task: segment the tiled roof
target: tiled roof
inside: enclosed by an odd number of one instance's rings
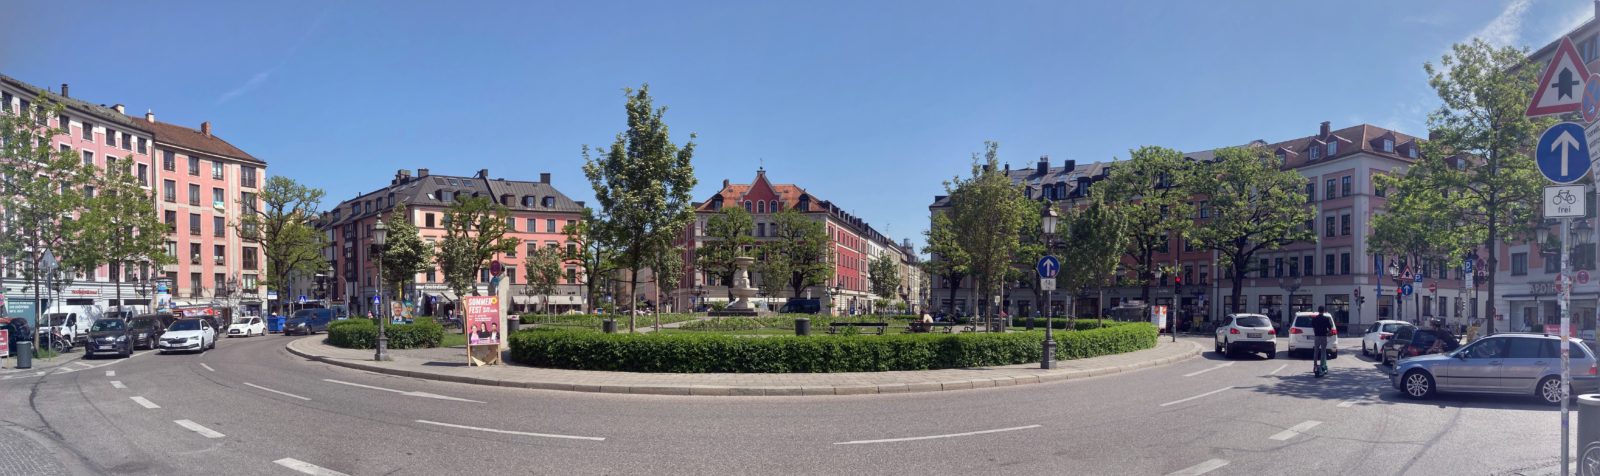
[[[403,203],[410,207],[449,207],[456,197],[485,196],[498,203],[503,195],[512,195],[512,200],[504,206],[513,211],[528,211],[581,212],[584,207],[559,191],[549,184],[541,182],[438,175],[430,175],[425,177],[414,177],[406,176],[404,180],[339,203],[333,210],[341,212],[337,220],[329,220],[327,226],[339,225],[389,210],[395,203]],[[359,213],[348,213],[352,204],[382,198],[381,206],[375,206],[372,212],[367,212],[364,205]],[[523,206],[523,197],[532,197],[530,206]],[[551,198],[549,206],[544,205],[546,197]],[[444,192],[452,192],[449,197]]]
[[[214,134],[207,135],[199,130],[160,121],[151,122],[140,118],[131,118],[136,122],[145,124],[153,134],[158,145],[164,143],[187,149],[194,150],[213,155],[265,165],[266,163],[231,144]]]
[[[53,101],[59,102],[68,108],[83,113],[91,114],[100,120],[113,122],[121,127],[135,129],[146,132],[150,132],[150,126],[143,120],[136,120],[111,108],[60,95],[5,75],[0,75],[0,82],[25,91],[31,96],[36,96],[42,92]],[[21,98],[32,101],[31,97]]]
[[[1283,149],[1293,152],[1285,157],[1284,168],[1292,169],[1316,163],[1324,162],[1363,152],[1370,154],[1405,160],[1412,160],[1406,154],[1405,150],[1408,145],[1414,147],[1418,139],[1413,136],[1365,124],[1361,124],[1343,129],[1331,131],[1327,137],[1321,137],[1321,134],[1303,137],[1267,145],[1268,150],[1274,152]],[[1325,144],[1330,140],[1339,140],[1340,144],[1333,156],[1321,156],[1315,160],[1310,160],[1309,147],[1313,144]],[[1382,150],[1382,138],[1392,135],[1394,142],[1394,151],[1388,152]]]

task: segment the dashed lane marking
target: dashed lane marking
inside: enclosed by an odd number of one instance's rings
[[[553,434],[537,433],[514,431],[475,427],[436,422],[425,420],[414,420],[418,423],[428,424],[438,426],[494,433],[549,438],[570,439],[596,441],[605,441],[604,437],[591,437]],[[849,444],[847,443],[835,443],[838,444]]]
[[[1161,404],[1160,406],[1163,407],[1174,405],[1190,401],[1216,394],[1232,389],[1234,386],[1228,386],[1220,389],[1194,396],[1174,401]]]
[[[245,381],[243,384],[257,389],[278,394],[289,397],[299,399],[305,401],[309,401],[312,399],[305,397],[276,390],[253,384]]]
[[[200,363],[199,365],[209,371],[214,372],[216,370],[205,363]]]
[[[1286,368],[1289,364],[1282,364],[1282,365],[1266,375],[1270,376],[1275,375],[1279,372]]]
[[[486,403],[484,402],[466,399],[417,391],[406,391],[367,385],[331,379],[322,379],[327,382],[368,389],[384,391],[403,395],[444,400],[475,403]]]
[[[1174,472],[1168,474],[1168,476],[1197,476],[1205,474],[1227,465],[1230,461],[1219,459],[1211,459],[1196,465]]]
[[[126,389],[127,387],[120,381],[110,381],[110,384],[114,387],[112,388],[121,389]]]
[[[114,377],[117,373],[113,370],[107,370],[104,374],[108,377]]]
[[[306,462],[291,458],[284,458],[274,461],[274,463],[304,474],[316,476],[347,476],[346,474],[328,469]]]
[[[1183,375],[1183,377],[1190,377],[1208,372],[1230,366],[1234,365],[1234,362],[1225,362],[1227,363],[1220,364],[1213,367],[1193,372]]]
[[[146,409],[158,409],[162,407],[141,396],[133,396],[129,398]]]
[[[914,437],[884,439],[872,440],[862,440],[842,442],[836,442],[835,445],[843,445],[866,444],[899,442],[947,438],[1014,431],[1029,429],[1040,428],[1041,425],[1036,424],[1025,426],[958,433],[938,435]]]
[[[1280,441],[1285,441],[1301,434],[1304,432],[1321,424],[1323,422],[1311,420],[1303,422],[1271,436],[1270,439]]]
[[[217,439],[225,437],[224,434],[217,432],[198,424],[190,420],[175,420],[174,422],[180,426],[195,432],[207,438]]]
[[[76,361],[72,363],[75,365],[80,365],[84,366],[88,369],[96,368],[96,365],[87,363],[87,362],[80,361]]]

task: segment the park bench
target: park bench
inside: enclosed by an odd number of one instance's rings
[[[830,322],[828,329],[828,333],[833,334],[837,333],[846,328],[868,329],[876,331],[875,333],[879,335],[885,334],[888,327],[888,323],[878,322]]]
[[[952,333],[957,324],[950,322],[935,322],[909,321],[905,332],[914,333],[923,333],[930,332],[937,328],[942,330],[946,333]]]

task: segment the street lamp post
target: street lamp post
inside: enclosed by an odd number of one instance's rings
[[[1295,277],[1291,279],[1279,278],[1278,283],[1279,287],[1286,292],[1284,323],[1286,328],[1290,327],[1294,318],[1294,311],[1292,302],[1293,298],[1293,293],[1297,291],[1302,287],[1303,283],[1301,277]]]
[[[1403,321],[1403,292],[1401,288],[1402,284],[1400,264],[1396,261],[1389,264],[1388,273],[1395,285],[1396,293],[1395,306],[1395,319]]]
[[[387,307],[383,301],[383,291],[385,287],[383,268],[383,254],[386,248],[387,228],[383,220],[379,219],[374,227],[372,240],[373,244],[378,251],[377,258],[377,271],[378,283],[377,296],[380,309],[378,315],[379,321],[375,360],[380,361],[388,361],[387,347],[386,324],[389,319]]]
[[[1041,369],[1057,369],[1055,354],[1057,344],[1053,337],[1053,308],[1051,298],[1051,290],[1045,289],[1046,320],[1044,340],[1042,344],[1042,350]],[[1046,255],[1048,255],[1052,246],[1059,218],[1058,214],[1052,204],[1046,201],[1041,213],[1041,228],[1044,235]]]

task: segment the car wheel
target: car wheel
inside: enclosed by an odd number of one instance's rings
[[[1214,345],[1215,353],[1220,354],[1223,352],[1223,348],[1222,344],[1214,339]]]
[[[1565,397],[1559,378],[1553,376],[1547,377],[1540,381],[1537,390],[1537,396],[1541,398],[1544,402],[1555,405],[1561,403]]]
[[[1362,355],[1365,356],[1369,356],[1371,355],[1367,347],[1363,341],[1362,348]]]
[[[1435,391],[1435,385],[1434,380],[1430,375],[1423,371],[1419,370],[1414,370],[1406,373],[1402,381],[1402,390],[1409,397],[1415,399],[1424,399],[1432,396]]]
[[[1266,354],[1266,358],[1269,359],[1276,359],[1277,353],[1275,346],[1274,348],[1269,349],[1269,350]]]

